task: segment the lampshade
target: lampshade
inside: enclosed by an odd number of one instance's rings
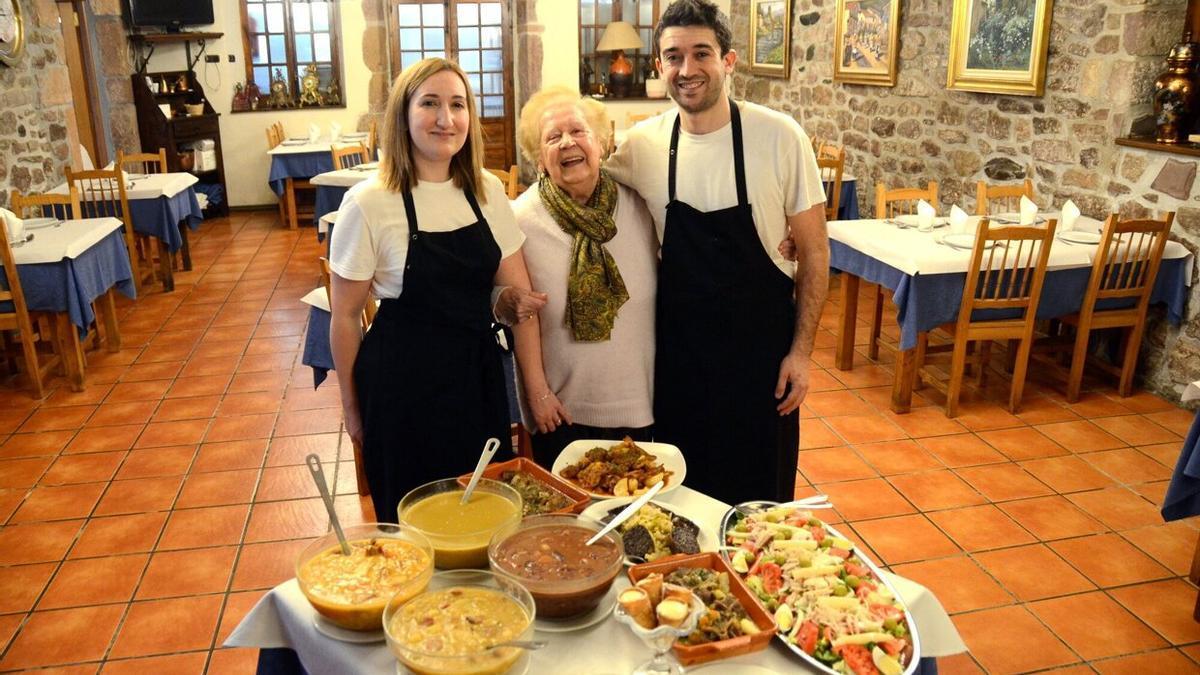
[[[630,23],[623,21],[615,21],[607,25],[596,48],[597,52],[624,50],[639,50],[643,48],[643,43],[635,28]]]

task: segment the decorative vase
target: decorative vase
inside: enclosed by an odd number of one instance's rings
[[[665,98],[667,94],[667,90],[665,80],[660,78],[646,79],[645,82],[646,94],[648,98],[657,99]]]
[[[609,77],[610,90],[615,97],[624,98],[630,96],[633,79],[633,68],[631,63],[626,59],[622,50],[618,50],[610,66]]]
[[[1193,118],[1197,111],[1197,85],[1193,77],[1193,69],[1200,55],[1200,44],[1191,42],[1191,32],[1186,32],[1182,41],[1173,46],[1167,58],[1167,70],[1158,76],[1154,85],[1153,103],[1156,128],[1155,140],[1160,143],[1171,144],[1186,142]]]

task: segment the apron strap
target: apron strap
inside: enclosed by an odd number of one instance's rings
[[[739,110],[733,99],[729,99],[731,118],[735,177],[739,207],[748,204],[748,193],[746,184],[741,122]],[[676,169],[678,143],[680,132],[680,117],[678,114],[673,125],[669,153],[668,189],[669,203],[675,201],[677,167]]]
[[[481,211],[480,207],[474,194],[471,190],[468,189],[463,191],[476,217],[476,222],[484,222],[485,219]]]
[[[408,229],[412,239],[417,239],[418,225],[415,206],[410,190],[404,190],[402,193],[405,209]]]

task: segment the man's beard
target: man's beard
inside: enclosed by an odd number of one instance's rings
[[[719,102],[723,94],[723,82],[717,86],[713,86],[713,81],[710,79],[707,84],[708,89],[705,95],[697,101],[686,103],[680,98],[678,85],[672,83],[669,89],[671,97],[682,110],[694,114],[700,113],[709,109]]]

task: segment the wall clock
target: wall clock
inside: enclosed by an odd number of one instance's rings
[[[10,66],[15,65],[23,49],[25,40],[25,25],[18,0],[0,0],[0,63]]]

